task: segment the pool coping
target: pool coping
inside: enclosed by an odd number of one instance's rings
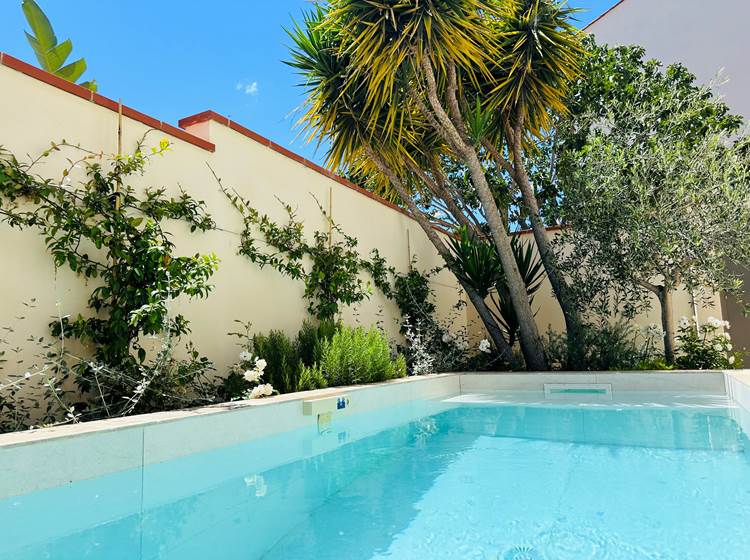
[[[520,381],[540,380],[548,377],[554,380],[573,383],[585,380],[591,383],[603,383],[626,376],[635,376],[657,380],[656,376],[710,376],[715,375],[730,376],[737,382],[750,388],[750,369],[738,370],[685,370],[558,372],[457,372],[407,377],[373,384],[338,387],[291,393],[260,399],[236,401],[189,409],[184,409],[54,426],[4,434],[0,434],[0,449],[55,439],[61,439],[90,434],[108,432],[129,428],[143,428],[149,426],[234,412],[243,410],[346,394],[386,387],[417,383],[438,379],[458,378],[460,392],[462,388],[461,379],[467,376],[486,377],[496,377],[500,379],[516,378]],[[621,385],[620,390],[630,389]]]
[[[0,449],[55,439],[61,439],[90,434],[106,432],[129,428],[139,428],[184,420],[230,413],[243,410],[266,407],[280,404],[342,395],[380,387],[389,387],[444,378],[452,378],[460,374],[452,373],[444,373],[401,378],[373,384],[336,387],[284,394],[260,399],[234,401],[193,408],[136,415],[70,424],[60,425],[15,432],[0,434]]]

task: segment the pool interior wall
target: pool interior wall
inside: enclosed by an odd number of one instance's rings
[[[127,519],[132,515],[203,494],[203,490],[220,487],[224,481],[245,478],[245,484],[262,493],[263,479],[251,476],[306,458],[322,456],[347,444],[449,409],[457,402],[481,404],[483,398],[501,399],[504,393],[526,393],[531,400],[544,397],[544,384],[594,384],[610,386],[616,401],[639,403],[642,395],[690,403],[704,402],[711,407],[711,399],[724,394],[740,405],[731,414],[747,435],[750,431],[750,374],[746,373],[711,373],[493,374],[452,374],[406,379],[374,386],[324,390],[248,403],[238,403],[205,409],[158,414],[0,436],[0,497],[8,505],[16,495],[18,507],[8,508],[0,517],[0,527],[13,527],[13,549],[19,549],[38,538],[38,527],[44,527],[47,539],[61,538],[90,526]],[[349,398],[347,410],[336,412],[331,428],[320,435],[316,417],[302,415],[303,401],[342,394]],[[509,429],[521,429],[523,433],[509,435],[533,439],[536,424],[549,424],[553,419],[546,420],[544,407],[517,426],[505,421]],[[561,441],[575,441],[576,429],[567,434],[563,426],[557,431]],[[181,458],[179,478],[168,462]],[[643,440],[643,446],[660,446],[659,442]],[[38,496],[42,502],[36,504],[35,491],[49,489]],[[602,435],[605,439],[618,436],[610,430]],[[549,438],[549,431],[540,425],[541,434]],[[109,499],[97,501],[100,493]],[[204,504],[206,511],[211,511],[211,504]],[[60,499],[50,500],[50,492]]]
[[[349,400],[348,408],[333,414],[334,420],[374,411],[413,401],[442,399],[453,396],[507,390],[544,392],[544,384],[608,384],[613,393],[675,391],[696,394],[726,394],[744,409],[738,422],[746,433],[750,432],[750,369],[726,372],[562,373],[460,373],[412,377],[369,386],[334,388],[285,395],[263,400],[238,402],[192,410],[159,413],[0,435],[0,499],[72,483],[175,459],[181,457],[307,427],[317,427],[317,417],[303,415],[303,401],[345,394]],[[403,409],[395,417],[384,413],[377,423],[377,431],[409,422],[423,413],[417,407],[413,410]],[[319,450],[287,449],[288,456],[329,451],[322,437]],[[349,437],[357,439],[371,434],[364,424],[360,431],[354,430]],[[269,455],[269,460],[276,462],[285,455]]]
[[[347,395],[349,407],[333,414],[334,420],[374,411],[413,401],[436,400],[461,395],[507,390],[544,392],[544,384],[609,384],[614,394],[622,392],[682,392],[696,394],[726,394],[741,406],[744,415],[737,422],[750,435],[750,386],[750,370],[732,372],[606,373],[456,373],[407,378],[375,385],[328,389],[284,395],[269,399],[231,403],[198,409],[144,415],[0,435],[0,499],[172,460],[181,457],[307,427],[317,427],[317,417],[303,415],[303,401],[337,395]],[[403,409],[395,417],[384,413],[377,423],[376,432],[406,423],[423,414],[417,407],[413,410]],[[286,449],[289,458],[312,452],[327,452],[325,440],[321,439],[321,450]],[[371,434],[364,424],[359,431],[352,431],[350,437],[357,439]],[[269,459],[277,463],[282,456],[269,454]]]

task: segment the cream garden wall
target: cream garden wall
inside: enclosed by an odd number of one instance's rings
[[[205,200],[220,229],[192,235],[184,224],[176,222],[170,225],[179,254],[215,252],[222,261],[212,281],[216,288],[207,300],[181,299],[172,303],[173,309],[185,314],[192,324],[191,338],[202,353],[210,358],[222,373],[236,358],[236,349],[227,333],[237,329],[236,320],[252,322],[255,333],[278,328],[293,336],[307,315],[302,283],[285,277],[270,269],[261,270],[237,252],[241,219],[221,193],[208,165],[220,176],[225,186],[236,190],[262,211],[281,221],[286,217],[278,198],[294,206],[309,235],[328,226],[317,204],[332,209],[333,217],[346,233],[357,238],[363,256],[375,248],[400,272],[406,272],[414,255],[422,271],[443,264],[417,223],[401,211],[219,115],[208,112],[183,120],[184,131],[125,107],[123,122],[123,152],[131,151],[146,134],[146,145],[156,145],[164,137],[172,143],[172,152],[152,160],[144,177],[133,178],[134,187],[165,187],[175,193],[180,186],[196,198]],[[0,53],[0,145],[22,159],[35,157],[48,147],[50,141],[64,140],[107,155],[117,152],[117,103],[57,79],[37,69]],[[86,312],[86,299],[92,287],[66,269],[55,270],[40,236],[34,230],[18,231],[0,223],[3,271],[0,275],[0,327],[12,326],[6,347],[23,346],[26,357],[38,350],[26,337],[48,335],[48,323],[56,317]],[[453,274],[444,271],[432,279],[439,316],[451,319],[454,330],[467,328],[475,345],[485,334],[473,308],[454,310],[462,295]],[[392,338],[397,338],[400,318],[397,307],[375,289],[372,297],[357,307],[343,310],[342,319],[349,324],[380,324]],[[563,329],[562,317],[547,282],[537,295],[534,306],[541,331]],[[46,177],[60,179],[66,156],[77,157],[72,150],[45,160],[36,171]],[[675,316],[693,315],[688,295],[682,293],[675,301]],[[657,307],[638,321],[641,325],[659,321]],[[700,312],[701,320],[709,315],[722,316],[719,307],[713,306]],[[23,304],[36,300],[32,309]]]
[[[216,288],[207,300],[175,300],[173,310],[183,312],[192,324],[192,339],[199,350],[213,360],[221,373],[236,359],[236,349],[227,333],[238,329],[235,320],[250,321],[256,333],[278,328],[294,335],[307,315],[302,283],[282,276],[272,269],[261,270],[237,252],[242,221],[221,192],[209,168],[209,164],[228,187],[234,188],[262,211],[281,221],[286,215],[277,198],[294,206],[309,235],[328,226],[315,199],[325,208],[332,207],[334,220],[349,234],[357,238],[363,256],[375,247],[399,272],[406,272],[413,255],[422,269],[436,267],[440,259],[416,222],[397,210],[355,190],[305,164],[270,148],[266,139],[254,139],[211,119],[185,127],[215,144],[215,152],[197,145],[183,132],[148,131],[152,127],[133,118],[123,118],[123,152],[132,151],[145,133],[147,145],[156,145],[164,137],[172,143],[171,153],[152,159],[145,176],[132,181],[138,187],[165,187],[175,192],[180,186],[196,198],[205,200],[220,229],[206,233],[190,233],[184,223],[169,224],[179,254],[215,252],[222,262],[212,281]],[[118,112],[72,94],[6,66],[0,64],[0,145],[22,159],[40,154],[52,140],[68,142],[108,154],[116,153]],[[54,316],[84,312],[90,287],[67,270],[55,270],[41,238],[35,231],[17,231],[2,223],[0,233],[4,269],[0,278],[0,325],[16,324],[16,332],[9,337],[21,346],[28,335],[40,336],[49,333],[48,324]],[[344,322],[368,326],[379,322],[391,337],[398,338],[399,312],[375,287],[371,299],[343,313]],[[455,317],[455,329],[466,327],[466,313],[456,316],[451,309],[461,297],[454,276],[444,271],[433,280],[441,314]],[[77,157],[74,151],[54,156],[39,166],[37,172],[46,177],[60,179],[66,156]],[[36,297],[34,310],[22,305]]]

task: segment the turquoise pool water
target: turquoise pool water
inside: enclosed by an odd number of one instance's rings
[[[253,442],[0,501],[0,559],[114,560],[387,559],[582,560],[748,560],[750,554],[750,443],[736,421],[738,411],[723,398],[676,402],[644,397],[633,402],[583,405],[516,401],[506,398],[458,399],[445,403],[420,402],[334,422],[331,431],[321,436],[313,428]],[[268,458],[299,447],[307,452],[282,464],[269,467]],[[378,432],[378,423],[402,415],[414,420]],[[354,439],[364,424],[372,434]]]

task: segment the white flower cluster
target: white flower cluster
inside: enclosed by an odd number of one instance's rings
[[[728,321],[721,320],[714,317],[709,317],[707,320],[707,324],[717,329],[722,328],[726,330],[729,330],[731,326]]]
[[[248,382],[255,383],[259,381],[262,376],[267,365],[266,360],[253,356],[253,354],[248,351],[242,351],[239,356],[240,360],[240,367],[252,364],[252,368],[244,371],[243,376]]]
[[[463,352],[469,349],[469,345],[464,339],[459,339],[454,333],[446,332],[442,337],[442,341],[447,344],[452,343],[456,349]]]
[[[239,354],[239,358],[241,362],[248,362],[252,361],[253,357],[252,353],[248,351],[243,351]]]
[[[490,340],[484,339],[482,340],[481,340],[478,346],[479,351],[483,353],[487,353],[487,354],[491,353],[491,345],[489,341]]]
[[[691,323],[691,322],[686,316],[682,316],[679,321],[678,324],[679,329],[686,329],[690,327]]]
[[[267,366],[266,360],[255,356],[248,351],[244,351],[239,354],[241,366],[252,365],[252,368],[245,370],[242,374],[245,380],[251,383],[259,383]],[[250,399],[256,399],[273,395],[274,390],[271,384],[260,384],[245,393],[244,397]]]
[[[274,390],[271,384],[262,384],[253,388],[250,392],[248,396],[251,399],[256,399],[273,395]]]

